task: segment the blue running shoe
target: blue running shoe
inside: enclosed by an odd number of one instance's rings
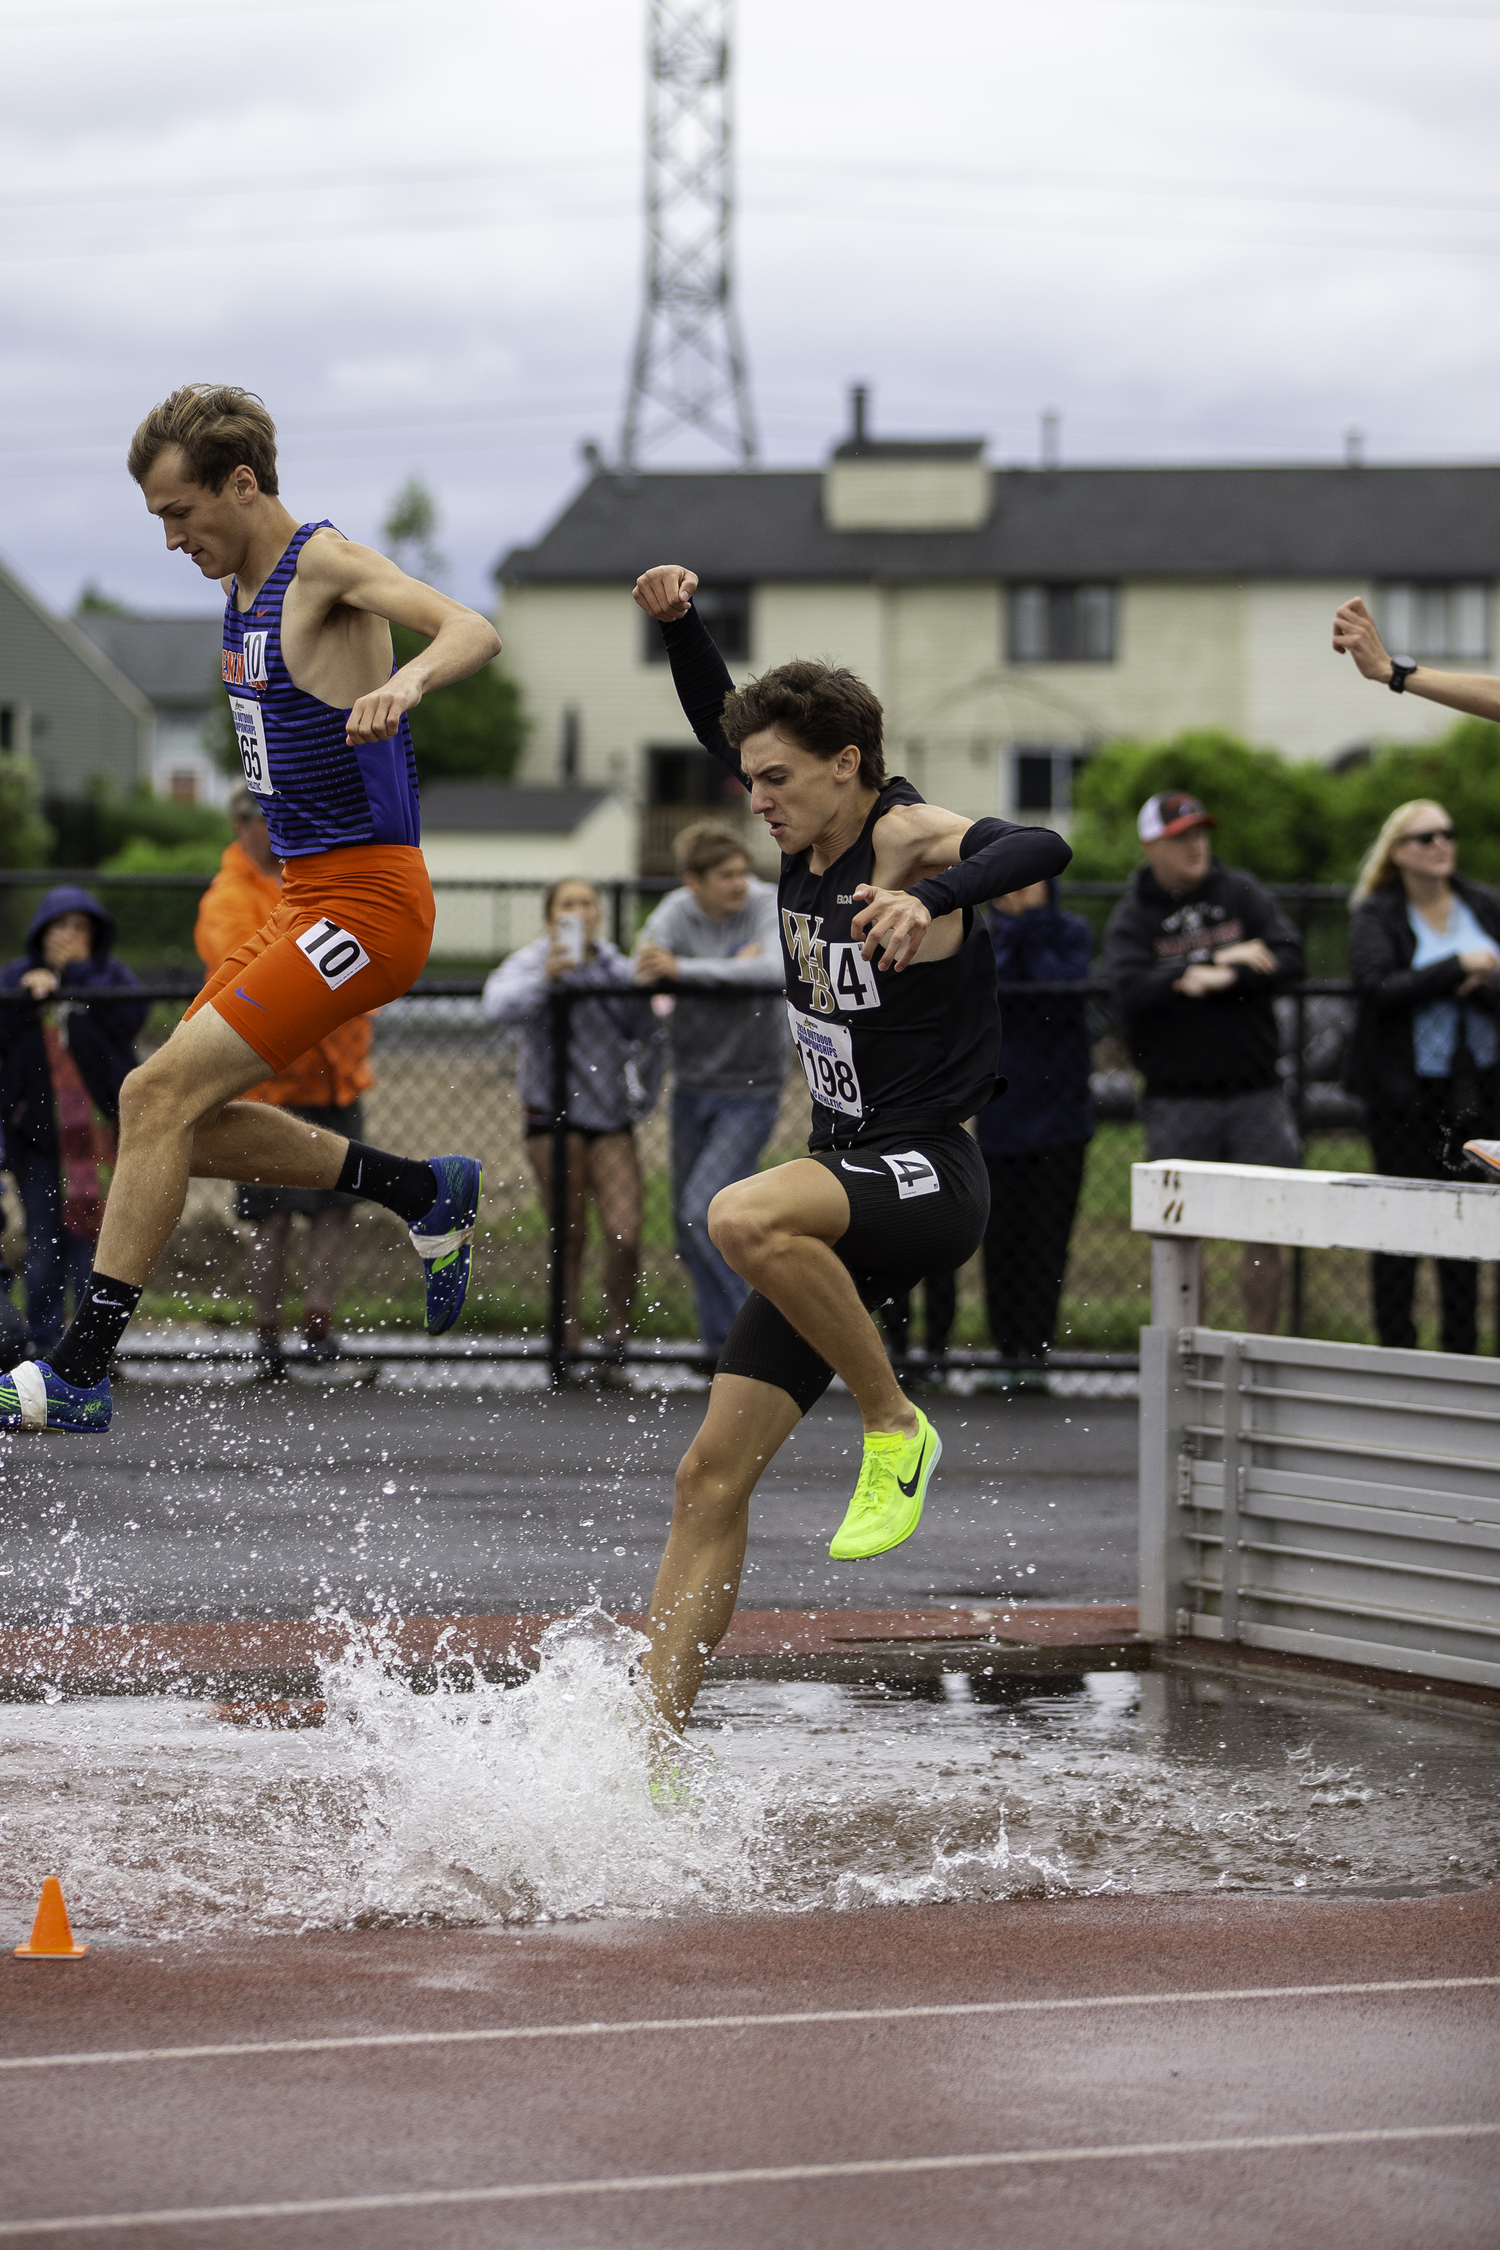
[[[426,1276],[426,1331],[439,1336],[452,1328],[461,1314],[469,1283],[472,1241],[482,1187],[482,1166],[478,1160],[456,1154],[429,1160],[439,1186],[434,1206],[409,1230]]]
[[[109,1429],[112,1417],[111,1387],[107,1378],[87,1389],[67,1384],[45,1361],[23,1362],[0,1377],[0,1429],[37,1432],[54,1430],[83,1435],[102,1434]]]

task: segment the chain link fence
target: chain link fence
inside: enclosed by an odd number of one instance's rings
[[[364,1098],[364,1138],[408,1156],[463,1150],[484,1160],[486,1183],[469,1304],[453,1351],[548,1359],[557,1373],[578,1361],[701,1357],[693,1293],[675,1244],[670,1123],[672,992],[644,1001],[643,1050],[661,1070],[659,1094],[627,1130],[570,1146],[556,1106],[540,1131],[517,1097],[517,1034],[487,1022],[478,997],[495,956],[540,934],[545,884],[437,882],[440,945],[418,989],[375,1019],[375,1086]],[[1134,1077],[1101,981],[1066,986],[1001,986],[1005,1016],[1068,993],[1087,1004],[1097,1124],[1076,1177],[1026,1178],[1020,1187],[1048,1236],[1063,1242],[1050,1366],[1132,1368],[1150,1300],[1149,1244],[1129,1228],[1129,1166],[1145,1154]],[[1307,940],[1309,980],[1278,1002],[1284,1076],[1311,1168],[1368,1170],[1361,1111],[1338,1083],[1354,1011],[1344,955],[1345,895],[1332,887],[1293,886],[1277,892]],[[200,977],[185,948],[162,933],[190,931],[204,876],[108,878],[88,872],[0,876],[8,919],[25,925],[29,897],[60,880],[84,882],[103,896],[154,1002],[143,1049],[167,1037]],[[1014,1331],[1027,1323],[1006,1294],[1006,1260],[977,1257],[886,1312],[892,1352],[919,1365],[937,1347],[958,1367],[1026,1366],[1034,1355]],[[250,1322],[245,1240],[228,1185],[199,1181],[142,1306],[146,1317],[241,1329]],[[422,1331],[422,1287],[403,1225],[368,1204],[357,1209],[338,1325],[391,1348]],[[1289,1252],[1280,1326],[1292,1335],[1374,1342],[1368,1260],[1359,1252]],[[1205,1325],[1243,1326],[1239,1245],[1210,1244],[1205,1257]],[[761,1167],[805,1153],[810,1096],[788,1048],[788,1070]],[[625,949],[666,882],[599,883],[607,932]],[[1087,915],[1098,937],[1120,884],[1062,885],[1061,902]],[[553,997],[553,1055],[564,1059],[585,1023],[585,996]],[[1420,1341],[1435,1346],[1439,1323],[1434,1275],[1424,1260],[1417,1302]],[[1482,1293],[1480,1350],[1495,1351],[1500,1320],[1492,1277]],[[4,1254],[14,1266],[21,1250],[13,1192]],[[1047,1196],[1077,1197],[1071,1223]],[[722,994],[716,1005],[745,1007],[743,995]],[[297,1308],[296,1249],[288,1314]]]

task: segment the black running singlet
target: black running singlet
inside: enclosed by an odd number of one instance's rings
[[[924,802],[912,784],[898,777],[885,783],[855,843],[820,876],[810,872],[807,853],[782,858],[778,900],[790,1028],[814,1103],[810,1150],[850,1146],[876,1135],[940,1131],[973,1115],[993,1094],[1001,1045],[993,950],[968,909],[963,944],[947,959],[889,972],[865,960],[851,933],[856,886],[873,882],[875,823],[896,804]],[[702,622],[691,612],[664,632],[684,707],[699,741],[743,781],[738,754],[723,733],[718,714],[733,684]]]

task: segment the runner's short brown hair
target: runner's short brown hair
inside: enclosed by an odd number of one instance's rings
[[[674,841],[674,857],[679,874],[701,877],[733,858],[749,859],[748,848],[742,836],[723,822],[705,820],[691,824],[679,831]]]
[[[275,424],[260,397],[237,386],[199,383],[181,387],[152,409],[136,430],[127,457],[128,472],[139,484],[165,448],[175,445],[182,449],[188,477],[215,494],[221,491],[235,468],[244,464],[253,470],[260,492],[271,497],[279,496]]]
[[[773,669],[725,698],[721,722],[729,742],[738,748],[749,735],[772,728],[820,759],[831,760],[847,745],[860,751],[860,781],[877,789],[885,784],[882,705],[871,689],[847,668],[797,658]]]

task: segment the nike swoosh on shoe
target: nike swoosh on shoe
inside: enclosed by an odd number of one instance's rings
[[[897,1475],[896,1480],[898,1488],[906,1498],[912,1498],[915,1494],[928,1447],[925,1440],[912,1478],[909,1483]]]

